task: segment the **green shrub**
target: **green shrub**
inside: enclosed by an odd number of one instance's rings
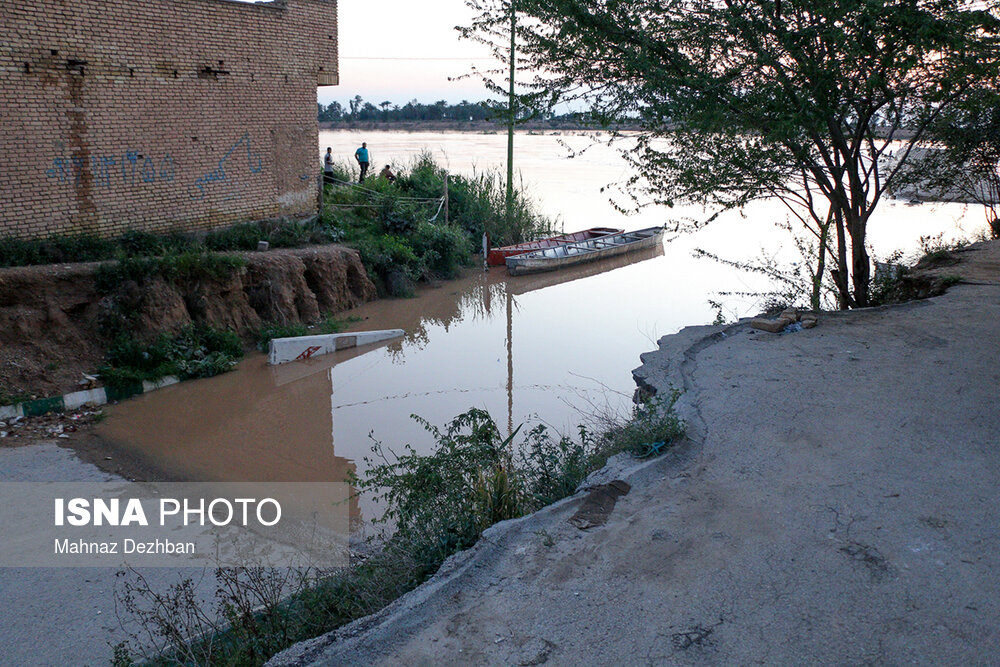
[[[191,325],[174,334],[162,334],[153,342],[147,345],[128,336],[120,336],[109,348],[105,362],[99,371],[104,383],[113,388],[122,388],[144,381],[153,381],[172,375],[184,379],[213,376],[230,370],[243,355],[242,342],[234,332],[217,330],[203,325]]]
[[[457,227],[421,222],[417,226],[411,240],[414,251],[419,257],[422,263],[431,273],[440,278],[449,279],[456,276],[460,267],[470,265],[471,244],[466,235]]]
[[[10,238],[0,238],[0,267],[33,265],[55,263],[96,261],[113,256],[118,246],[112,241],[88,234],[81,235],[55,236],[42,239],[25,240]]]
[[[161,257],[123,256],[117,262],[103,264],[95,270],[95,286],[100,294],[109,294],[115,292],[122,284],[128,281],[139,283],[157,276],[173,282],[207,279],[226,280],[246,264],[246,260],[239,256],[211,253],[198,249],[192,249],[173,254],[168,254]]]
[[[411,292],[406,282],[434,277],[452,278],[461,266],[468,263],[472,250],[478,248],[484,231],[488,230],[495,245],[513,243],[551,233],[551,223],[536,213],[521,187],[516,190],[511,220],[507,219],[505,199],[506,185],[497,171],[468,178],[453,175],[449,177],[449,216],[446,224],[442,204],[445,186],[446,171],[437,165],[429,153],[424,151],[407,169],[397,169],[398,177],[393,183],[381,178],[368,179],[363,185],[349,185],[327,188],[321,218],[324,226],[341,232],[345,241],[358,248],[370,276],[382,294],[400,295]],[[400,248],[404,243],[412,253]]]
[[[406,239],[398,236],[382,235],[364,239],[357,244],[361,259],[380,294],[387,294],[391,296],[408,296],[412,291],[409,287],[409,281],[416,280],[423,276],[424,265]]]

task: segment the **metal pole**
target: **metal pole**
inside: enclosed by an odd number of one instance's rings
[[[516,19],[515,4],[514,0],[510,0],[510,57],[508,112],[507,174],[506,201],[506,217],[509,228],[512,223],[513,207],[513,150],[515,117],[516,112],[515,105],[515,68],[516,58],[515,51],[516,41],[515,37]]]

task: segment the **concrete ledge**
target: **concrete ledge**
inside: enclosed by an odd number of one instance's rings
[[[24,416],[23,411],[20,404],[12,405],[0,406],[0,420],[12,419]]]
[[[99,405],[104,405],[107,401],[107,396],[103,387],[94,389],[75,392],[63,396],[64,409],[69,410],[74,410],[86,404]]]
[[[117,390],[103,387],[73,392],[60,396],[38,399],[13,405],[0,406],[0,420],[29,416],[37,416],[51,412],[72,411],[86,405],[95,406],[104,405],[111,401],[120,400],[178,383],[180,379],[174,376],[168,376],[154,382],[145,381],[140,384]]]
[[[296,361],[302,361],[343,349],[379,342],[403,336],[405,331],[398,329],[387,330],[279,338],[271,340],[269,345],[268,364],[275,365]]]

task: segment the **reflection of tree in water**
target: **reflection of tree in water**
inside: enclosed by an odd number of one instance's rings
[[[507,299],[507,280],[504,274],[499,279],[483,272],[457,293],[451,292],[452,299],[437,299],[415,300],[420,307],[413,310],[414,320],[403,327],[406,333],[402,339],[395,341],[385,349],[393,363],[402,363],[406,351],[423,350],[430,341],[429,329],[439,327],[448,332],[453,325],[469,319],[473,321],[487,321],[499,316],[504,316]],[[515,301],[514,310],[518,309]]]

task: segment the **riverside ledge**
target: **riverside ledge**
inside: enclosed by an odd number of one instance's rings
[[[896,306],[822,315],[817,328],[786,335],[754,332],[744,323],[722,327],[693,327],[663,338],[634,373],[648,391],[685,390],[677,406],[688,422],[690,440],[646,465],[604,471],[606,477],[627,480],[632,491],[619,499],[605,526],[582,532],[567,521],[581,504],[581,493],[527,517],[493,526],[474,548],[452,557],[429,582],[372,616],[279,654],[269,665],[414,664],[850,664],[859,663],[980,664],[1000,661],[1000,414],[996,401],[1000,377],[1000,244],[991,241],[962,252],[963,263],[943,269],[965,281],[941,296]]]

